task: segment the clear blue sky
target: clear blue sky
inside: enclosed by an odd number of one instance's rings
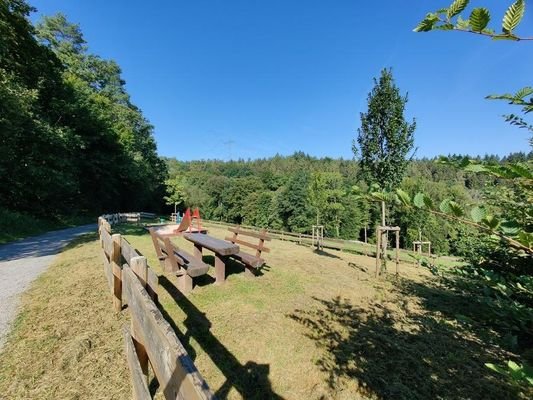
[[[428,0],[363,2],[352,0],[224,0],[165,1],[117,0],[29,0],[39,10],[32,18],[62,12],[73,22],[80,24],[91,52],[119,63],[134,103],[139,106],[153,125],[160,154],[184,160],[214,158],[222,159],[267,157],[278,153],[286,155],[301,150],[315,156],[352,157],[351,144],[359,124],[359,113],[366,110],[366,97],[372,86],[372,79],[385,67],[392,67],[398,85],[403,92],[409,92],[408,115],[417,119],[416,143],[418,157],[452,153],[500,154],[529,149],[527,132],[510,127],[500,116],[514,110],[501,102],[483,100],[486,94],[514,91],[532,83],[533,43],[496,42],[472,35],[449,32],[415,33],[411,31],[427,12],[449,4],[452,0]],[[490,8],[498,27],[504,10],[512,1],[473,0],[473,4]],[[533,12],[529,8],[518,32],[533,35]]]

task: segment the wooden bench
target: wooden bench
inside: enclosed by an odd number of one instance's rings
[[[193,278],[206,274],[210,266],[202,261],[202,260],[179,248],[172,243],[168,237],[164,237],[160,235],[151,227],[149,230],[154,246],[158,258],[162,267],[165,272],[174,273],[178,276],[178,281],[179,289],[185,294],[189,293],[193,288]]]
[[[241,251],[237,254],[230,256],[245,264],[245,271],[253,276],[254,274],[252,270],[257,270],[265,264],[265,260],[261,258],[261,252],[270,252],[270,249],[264,246],[264,241],[270,241],[271,239],[267,234],[266,228],[258,232],[244,230],[239,226],[233,227],[227,229],[234,234],[230,237],[226,237],[225,239],[233,243],[250,248],[255,251],[255,255]],[[242,236],[258,239],[258,243],[254,244],[242,239]]]

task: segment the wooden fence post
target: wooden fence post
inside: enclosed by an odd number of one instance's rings
[[[120,312],[122,308],[122,279],[121,256],[121,234],[113,234],[112,237],[113,243],[113,247],[112,251],[111,258],[113,277],[113,302],[114,308],[116,312]]]

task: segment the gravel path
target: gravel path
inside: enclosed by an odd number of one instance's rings
[[[57,253],[73,239],[80,235],[96,231],[96,224],[91,224],[72,228],[49,232],[45,234],[6,244],[0,246],[0,351],[2,348],[11,323],[16,315],[21,295],[29,286],[31,282],[35,279],[50,265]]]

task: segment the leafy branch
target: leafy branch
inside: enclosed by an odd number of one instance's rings
[[[414,32],[426,32],[436,30],[449,30],[458,31],[490,37],[495,40],[533,41],[533,37],[527,37],[519,36],[514,32],[524,17],[525,11],[525,0],[516,0],[506,11],[502,19],[501,32],[497,33],[494,29],[488,28],[491,17],[490,12],[487,8],[481,7],[474,8],[466,20],[460,14],[465,10],[469,4],[469,0],[454,0],[452,4],[446,8],[442,8],[432,13],[428,13],[424,19],[414,28]]]

